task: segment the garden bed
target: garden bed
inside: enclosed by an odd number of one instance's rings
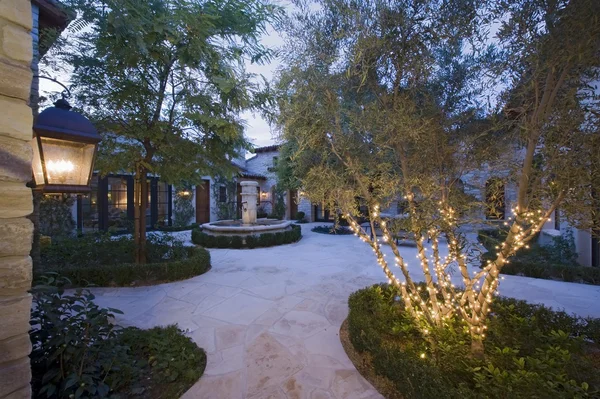
[[[314,226],[310,231],[322,234],[337,235],[352,235],[355,233],[349,228],[344,226],[326,225],[320,226]]]
[[[287,244],[297,242],[302,238],[301,227],[291,224],[290,230],[273,233],[265,233],[253,235],[218,235],[205,233],[202,229],[194,229],[192,232],[192,242],[203,247],[210,248],[226,248],[235,249],[265,247]]]
[[[132,327],[122,328],[113,324],[114,315],[122,312],[115,309],[101,308],[94,303],[94,296],[89,290],[78,289],[72,294],[66,294],[64,290],[66,281],[62,278],[49,275],[41,277],[43,284],[33,288],[33,305],[31,319],[32,328],[30,335],[32,346],[31,358],[33,398],[142,398],[167,399],[179,397],[193,385],[203,374],[207,360],[205,351],[199,347],[176,326],[158,327],[147,330]]]
[[[346,348],[352,343],[348,354],[359,371],[387,398],[554,398],[597,397],[600,386],[600,319],[584,319],[570,316],[563,312],[555,312],[543,306],[506,298],[497,298],[492,306],[485,343],[485,356],[481,361],[470,354],[470,340],[464,325],[456,321],[449,321],[450,326],[441,331],[431,331],[427,341],[403,310],[403,304],[396,290],[386,285],[378,285],[358,291],[350,296],[347,330],[343,326],[341,332],[342,342],[347,331]]]
[[[210,270],[210,254],[203,248],[183,246],[182,242],[167,235],[149,234],[147,245],[147,264],[134,264],[134,243],[130,237],[112,238],[106,235],[94,235],[56,240],[41,249],[42,269],[34,271],[34,279],[43,273],[55,272],[71,280],[71,286],[129,286],[157,284],[185,279],[200,275]]]
[[[572,238],[555,237],[552,244],[544,246],[534,242],[529,249],[522,249],[503,266],[501,273],[508,275],[515,275],[552,280],[600,285],[600,268],[581,266],[576,262],[577,255]],[[494,260],[496,256],[496,251],[495,247],[501,245],[507,234],[501,230],[493,230],[485,229],[478,232],[478,240],[487,251],[481,255],[481,267],[485,266],[488,260]]]

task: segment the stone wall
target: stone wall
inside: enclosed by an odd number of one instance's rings
[[[0,398],[31,398],[30,382],[31,376],[29,356],[31,348],[28,334],[31,303],[31,298],[27,291],[31,285],[32,267],[30,255],[33,226],[27,217],[32,211],[32,193],[25,183],[31,179],[31,148],[29,142],[32,137],[32,112],[28,105],[32,75],[30,65],[32,58],[32,10],[29,0],[1,0],[0,5],[0,190],[0,275]]]

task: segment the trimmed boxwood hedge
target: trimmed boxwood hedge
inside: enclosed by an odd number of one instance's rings
[[[498,297],[492,303],[486,338],[484,360],[471,357],[468,331],[458,319],[447,320],[447,328],[430,330],[427,338],[416,328],[415,323],[403,309],[403,302],[396,288],[382,284],[358,290],[349,297],[348,334],[353,349],[362,355],[363,364],[356,365],[360,369],[366,367],[377,376],[384,379],[385,385],[395,391],[393,395],[386,394],[386,397],[419,398],[425,399],[434,398],[553,398],[598,397],[600,382],[598,355],[600,339],[600,319],[582,318],[516,299]]]
[[[182,231],[191,230],[199,227],[199,223],[192,223],[192,224],[185,226],[159,226],[155,229],[159,231],[170,232],[178,232]]]
[[[192,230],[192,242],[203,247],[210,248],[230,248],[237,249],[246,248],[267,247],[292,243],[299,241],[302,236],[301,231],[301,227],[297,225],[291,225],[291,229],[283,232],[271,233],[263,233],[259,235],[236,236],[232,235],[214,235],[205,233],[200,229],[196,229]]]
[[[188,257],[180,260],[145,264],[126,263],[88,267],[84,266],[79,267],[73,266],[54,268],[56,272],[70,280],[73,286],[86,286],[90,285],[101,286],[124,286],[157,284],[166,282],[182,280],[200,275],[210,270],[210,254],[204,248],[187,247]]]
[[[111,238],[107,235],[88,235],[54,240],[41,249],[41,268],[34,270],[34,279],[48,272],[55,272],[71,281],[72,286],[123,286],[153,284],[190,278],[204,273],[210,269],[210,253],[201,248],[183,246],[182,242],[168,235],[149,234],[147,244],[147,264],[134,264],[134,243],[130,237]]]

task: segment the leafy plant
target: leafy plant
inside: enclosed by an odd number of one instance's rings
[[[199,348],[175,326],[159,327],[148,330],[133,328],[123,329],[113,324],[114,315],[122,313],[115,309],[101,308],[94,303],[94,296],[88,289],[78,289],[72,294],[67,294],[63,287],[71,285],[70,281],[53,273],[49,273],[39,279],[40,283],[32,289],[33,301],[30,338],[32,343],[31,359],[33,396],[37,398],[104,398],[137,397],[167,398],[178,397],[199,379],[206,367],[206,353]]]
[[[533,305],[515,299],[499,298],[494,303],[487,333],[484,357],[479,359],[470,355],[469,334],[458,318],[448,319],[446,328],[432,329],[425,333],[415,326],[415,320],[404,310],[399,290],[388,285],[376,285],[356,292],[349,297],[348,329],[354,349],[368,354],[374,371],[391,382],[401,397],[420,398],[442,397],[447,398],[553,398],[594,397],[599,393],[600,381],[599,365],[594,359],[598,347],[599,319],[584,319],[553,311],[541,305]],[[425,296],[424,285],[420,286]]]
[[[74,231],[75,225],[72,215],[72,209],[75,199],[68,195],[63,195],[59,196],[53,195],[42,195],[39,206],[39,226],[40,234],[51,237],[72,235]]]
[[[302,211],[298,211],[295,216],[296,220],[301,223],[305,221],[305,216],[306,216],[305,212]]]
[[[207,251],[201,248],[185,247],[182,242],[167,234],[149,234],[147,250],[149,263],[142,265],[134,263],[133,254],[134,243],[128,236],[112,237],[106,234],[94,235],[52,240],[51,244],[42,248],[41,256],[42,260],[42,267],[36,274],[50,271],[57,272],[70,279],[71,283],[76,286],[85,286],[89,285],[108,286],[112,285],[123,286],[144,283],[153,283],[178,280],[202,274],[210,269],[210,256]]]
[[[121,329],[113,325],[110,320],[122,312],[112,308],[104,309],[100,308],[93,302],[94,296],[89,290],[77,289],[74,294],[65,294],[64,287],[69,281],[52,274],[40,278],[41,284],[34,287],[32,291],[34,304],[31,319],[32,329],[30,333],[32,344],[31,360],[34,379],[32,384],[35,397],[60,398],[79,397],[107,397],[110,391],[118,390],[128,384],[134,372],[128,367],[128,348],[119,341]]]
[[[354,234],[352,230],[346,227],[342,226],[334,226],[325,225],[321,226],[316,226],[311,229],[311,231],[323,234],[340,235],[350,235]]]
[[[195,213],[194,207],[192,203],[192,199],[180,195],[176,195],[174,203],[174,225],[177,227],[181,227],[188,226],[190,220],[194,217]]]

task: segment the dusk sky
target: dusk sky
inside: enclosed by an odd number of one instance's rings
[[[250,112],[244,112],[241,116],[246,122],[246,135],[250,142],[256,146],[265,146],[273,144],[275,141],[269,125],[261,115]],[[280,59],[274,59],[271,63],[264,65],[260,65],[247,63],[247,72],[262,75],[269,81],[273,78],[275,70],[280,66]],[[283,44],[282,36],[270,27],[262,39],[262,43],[271,48],[275,49]],[[42,79],[40,82],[40,94],[55,93],[62,91],[61,87],[55,83]],[[66,73],[57,75],[53,73],[48,73],[42,70],[40,74],[50,75],[56,78],[67,86],[69,82],[69,77]],[[274,1],[288,10],[292,8],[290,1]],[[63,34],[69,33],[67,28]]]

